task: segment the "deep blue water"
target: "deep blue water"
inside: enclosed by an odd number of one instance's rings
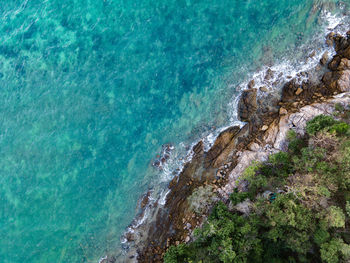
[[[300,45],[321,28],[320,13],[323,1],[289,0],[244,1],[240,0],[167,0],[163,1],[117,0],[6,0],[0,6],[0,261],[5,263],[34,262],[95,262],[107,252],[115,250],[119,245],[121,235],[134,216],[138,197],[162,177],[149,165],[161,148],[162,144],[170,142],[177,147],[181,141],[188,145],[202,134],[216,127],[227,125],[230,119],[228,105],[237,92],[235,87],[260,65],[294,56],[289,51]],[[336,13],[339,8],[338,1],[330,1],[336,3],[323,6]]]

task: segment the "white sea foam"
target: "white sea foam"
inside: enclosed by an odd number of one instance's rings
[[[335,53],[334,49],[326,45],[324,40],[325,36],[331,32],[343,35],[348,31],[344,22],[345,17],[332,14],[329,12],[323,12],[321,18],[324,22],[324,31],[321,37],[314,38],[299,48],[299,52],[303,52],[307,57],[296,59],[291,57],[288,61],[284,57],[282,62],[276,64],[270,67],[265,66],[261,70],[249,75],[247,79],[238,86],[237,90],[241,91],[247,88],[250,79],[255,79],[255,87],[265,87],[269,90],[279,90],[288,81],[294,78],[298,77],[300,82],[308,78],[299,73],[306,72],[314,68],[318,65],[323,53],[327,51],[331,57]],[[204,151],[208,151],[212,146],[220,133],[229,127],[239,125],[241,128],[244,123],[239,121],[237,115],[237,106],[240,98],[235,94],[228,105],[229,112],[228,117],[228,124],[201,136],[201,138],[194,142],[187,148],[185,143],[181,143],[169,153],[169,158],[162,167],[162,170],[159,176],[159,183],[169,182],[175,175],[179,175],[183,169],[186,163],[190,162],[194,156],[193,147],[201,140],[204,146]],[[155,190],[149,198],[149,203],[145,208],[140,218],[135,219],[132,225],[127,229],[126,233],[135,233],[138,227],[150,220],[151,207],[156,203],[161,206],[165,205],[167,196],[171,190],[168,189],[162,189],[157,192]],[[267,69],[271,69],[274,73],[270,79],[265,78]],[[127,243],[127,239],[124,237],[121,243]],[[313,51],[315,51],[314,55],[310,56]]]
[[[106,256],[102,257],[101,257],[98,262],[98,263],[102,263],[104,261],[108,259],[108,257]]]
[[[297,58],[292,57],[288,58],[284,57],[282,61],[277,63],[272,66],[264,66],[258,71],[248,75],[245,81],[238,85],[237,90],[242,91],[248,88],[248,84],[250,80],[254,79],[255,87],[265,87],[269,92],[274,90],[279,91],[286,82],[295,78],[300,84],[308,79],[308,75],[300,74],[303,72],[307,72],[317,67],[321,58],[325,52],[328,52],[329,57],[335,55],[334,48],[326,45],[325,38],[330,32],[333,32],[344,36],[348,29],[345,22],[346,17],[338,14],[333,14],[329,12],[323,11],[321,15],[321,20],[323,21],[324,27],[323,33],[317,34],[315,38],[310,39],[307,43],[299,47],[297,52],[305,54],[305,57]],[[240,97],[235,94],[228,106],[230,114],[229,118],[231,123],[237,122],[237,108]],[[267,72],[269,69],[274,75],[270,78],[266,78]],[[258,95],[262,96],[265,94],[259,91]]]

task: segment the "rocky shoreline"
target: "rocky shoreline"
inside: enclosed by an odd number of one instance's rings
[[[139,217],[145,216],[147,209],[147,221],[125,235],[129,249],[127,262],[162,262],[163,255],[169,246],[191,241],[193,230],[204,222],[211,209],[212,204],[219,200],[227,201],[230,193],[237,187],[242,190],[246,187],[243,183],[236,185],[237,179],[251,162],[264,160],[272,153],[285,149],[286,145],[285,140],[286,134],[289,129],[303,130],[307,120],[319,114],[329,114],[335,103],[350,103],[350,78],[350,31],[345,37],[331,32],[326,39],[327,45],[334,46],[336,54],[330,59],[327,53],[323,55],[319,66],[309,72],[300,72],[296,78],[291,78],[283,87],[282,92],[270,91],[263,87],[255,87],[254,79],[249,83],[247,89],[242,92],[238,106],[238,118],[247,123],[242,127],[236,126],[228,128],[218,136],[210,150],[205,152],[202,140],[193,147],[193,156],[191,161],[185,165],[181,173],[173,178],[169,185],[169,190],[163,206],[149,200],[150,193],[146,194],[140,202],[141,211]],[[264,78],[271,78],[275,72],[268,70]],[[112,257],[105,262],[115,262]]]

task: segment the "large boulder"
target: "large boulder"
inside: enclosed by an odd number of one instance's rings
[[[257,105],[257,89],[249,89],[243,91],[238,105],[238,116],[241,121],[248,121],[252,115],[256,112],[258,106]]]
[[[338,90],[342,92],[346,92],[350,91],[350,70],[343,70],[345,71],[341,71],[340,77],[338,79],[336,83],[337,87]]]
[[[349,70],[350,70],[350,60],[346,58],[342,58],[339,63],[337,69],[338,71]]]
[[[295,100],[295,94],[298,89],[300,86],[301,85],[297,84],[295,79],[293,79],[285,84],[282,89],[282,96],[281,100],[284,102],[291,102]]]

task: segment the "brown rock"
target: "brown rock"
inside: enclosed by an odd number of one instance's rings
[[[255,80],[253,78],[248,84],[248,88],[250,89],[254,88],[255,84]]]
[[[295,93],[296,96],[297,94],[297,96],[301,94],[303,91],[303,89],[299,87]]]
[[[262,131],[266,131],[268,128],[268,126],[267,125],[263,125],[261,129]]]
[[[331,32],[327,35],[326,40],[326,44],[330,47],[332,47],[334,44],[334,39],[335,33],[333,32]]]
[[[339,67],[338,65],[337,70],[341,71],[345,70],[349,70],[350,68],[350,60],[346,59],[347,58],[343,58],[340,60]]]
[[[322,55],[322,58],[320,60],[321,65],[326,65],[327,61],[328,63],[329,55],[327,51]]]
[[[215,141],[214,144],[208,152],[205,159],[206,166],[216,163],[217,159],[223,152],[227,147],[233,143],[232,141],[237,134],[238,134],[240,130],[240,126],[235,126],[227,129],[220,134]],[[216,166],[219,164],[215,165]]]
[[[326,41],[326,45],[330,47],[332,47],[334,43],[332,40],[328,39]]]
[[[255,89],[251,89],[247,90],[243,90],[238,106],[238,115],[240,120],[242,121],[246,121],[256,112],[257,108],[257,90]]]
[[[311,52],[309,56],[311,58],[312,58],[316,55],[316,51],[315,50]]]
[[[268,92],[268,90],[266,86],[263,86],[258,89],[263,92]]]
[[[342,54],[345,58],[350,59],[350,46],[348,46],[342,53]]]
[[[350,91],[350,70],[346,70],[342,71],[340,76],[338,80],[337,81],[337,88],[342,92],[346,92]]]
[[[273,78],[274,76],[274,71],[273,71],[269,68],[266,72],[265,76],[265,80],[269,80]]]
[[[288,113],[286,109],[282,107],[281,107],[279,111],[279,114],[282,115],[286,115]]]
[[[297,90],[299,86],[296,82],[295,78],[294,80],[293,78],[292,80],[286,83],[283,87],[282,92],[282,96],[281,101],[284,102],[291,102],[295,100],[295,93]]]
[[[341,57],[337,55],[333,57],[333,58],[328,65],[328,68],[333,71],[335,71],[339,65],[340,61],[341,61]]]
[[[335,51],[339,53],[342,53],[342,55],[348,58],[350,57],[347,57],[347,53],[349,55],[350,50],[348,49],[349,45],[347,41],[347,39],[342,36],[338,34],[336,34],[333,38],[335,45]]]

